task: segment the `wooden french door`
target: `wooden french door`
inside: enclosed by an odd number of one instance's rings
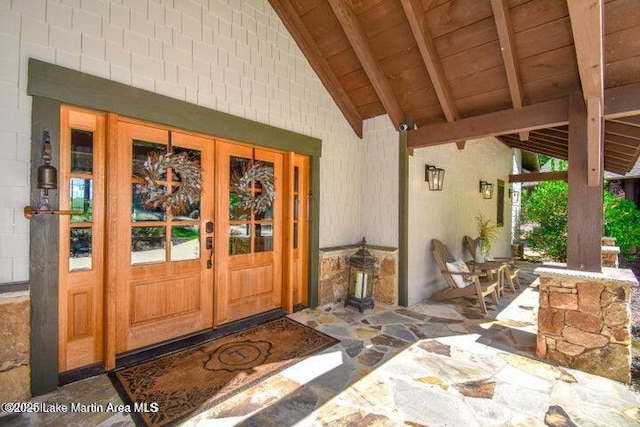
[[[169,129],[105,113],[64,106],[61,111],[60,154],[60,209],[74,211],[70,216],[60,216],[59,303],[59,371],[63,372],[101,362],[108,369],[116,368],[116,355],[215,327],[221,324],[278,308],[291,311],[295,304],[307,304],[308,199],[309,158],[292,153],[283,153]],[[201,175],[199,197],[179,212],[171,208],[153,207],[143,195],[145,181],[141,176],[142,167],[150,157],[167,153],[182,154],[200,167]],[[167,167],[154,181],[163,194],[173,194],[181,185],[180,171]],[[273,187],[258,180],[250,181],[239,194],[237,182],[246,178],[250,166],[258,166],[271,174]],[[243,198],[253,200],[270,191],[274,197],[263,210],[238,203]]]
[[[212,255],[213,231],[210,224],[214,218],[214,140],[130,122],[120,121],[118,125],[118,146],[113,165],[117,170],[117,188],[113,202],[116,207],[116,257],[118,265],[116,283],[116,353],[121,353],[206,329],[213,325],[213,280]],[[201,165],[201,185],[200,198],[181,212],[176,213],[170,208],[153,208],[146,204],[140,187],[145,181],[138,177],[150,153],[162,154],[171,153],[184,154]],[[158,181],[163,191],[174,193],[181,183],[177,170],[168,168]]]
[[[283,273],[282,269],[283,201],[283,154],[219,140],[217,144],[216,161],[217,171],[216,272],[216,288],[215,313],[216,325],[282,307]],[[263,212],[242,206],[232,186],[256,163],[273,171],[275,198],[268,209]],[[261,195],[266,190],[256,181],[252,181],[245,190],[254,197]]]

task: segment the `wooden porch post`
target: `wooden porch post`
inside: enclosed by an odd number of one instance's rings
[[[597,117],[589,117],[582,94],[577,92],[570,95],[569,110],[568,174],[568,219],[567,252],[567,267],[570,269],[597,272],[601,272],[601,243],[603,224],[603,190],[601,181],[598,185],[589,186],[589,152],[598,157],[598,161],[592,164],[600,168],[598,176],[603,177],[603,169],[602,146],[603,142],[601,113]],[[596,132],[588,132],[588,126],[596,127],[600,130]],[[594,120],[600,121],[600,125],[594,124]],[[592,147],[601,148],[593,151]]]

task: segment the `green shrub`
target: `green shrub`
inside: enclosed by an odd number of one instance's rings
[[[567,212],[568,184],[563,181],[549,181],[540,184],[522,200],[522,210],[525,220],[538,224],[539,226],[530,231],[525,237],[531,248],[542,252],[558,261],[566,261],[567,245]],[[640,212],[633,202],[618,198],[605,189],[604,194],[604,226],[603,235],[616,238],[616,245],[620,247],[622,255],[629,259],[633,259],[640,244]]]
[[[604,235],[616,238],[616,245],[620,247],[622,255],[628,259],[635,259],[637,248],[640,248],[640,211],[633,202],[628,200],[619,198],[607,191],[604,192]]]
[[[529,194],[523,200],[523,214],[526,220],[536,223],[540,225],[527,233],[525,237],[531,248],[542,252],[559,261],[566,261],[567,246],[567,201],[568,187],[565,181],[548,181],[540,184]]]

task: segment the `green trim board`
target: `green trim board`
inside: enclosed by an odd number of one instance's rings
[[[408,265],[409,215],[409,157],[411,150],[407,147],[408,131],[399,131],[399,173],[398,228],[398,304],[406,307],[409,301],[408,290]]]
[[[27,91],[28,95],[54,99],[66,104],[120,114],[129,117],[214,136],[285,151],[290,151],[309,156],[321,156],[322,140],[211,109],[149,91],[56,65],[34,59],[29,59],[28,68],[29,75]]]
[[[309,306],[316,307],[318,302],[320,179],[320,159],[323,142],[319,139],[217,111],[99,77],[34,59],[29,59],[27,94],[33,97],[32,121],[32,158],[35,165],[41,156],[42,145],[40,140],[44,126],[49,129],[54,143],[54,167],[57,161],[60,120],[59,111],[62,103],[90,109],[116,113],[120,115],[217,137],[284,151],[292,151],[310,157],[311,168],[310,175],[311,201],[309,232],[309,265],[308,284]],[[32,314],[32,350],[31,361],[32,395],[39,395],[54,390],[58,384],[57,362],[58,286],[58,219],[54,216],[46,219],[31,219],[30,279]],[[35,186],[36,181],[35,174],[31,180],[32,204],[40,196]],[[57,207],[57,194],[49,199]]]
[[[30,358],[31,394],[35,396],[57,389],[58,381],[58,296],[59,217],[55,215],[36,215],[30,221],[30,259],[29,263],[31,334]],[[43,98],[34,98],[32,106],[31,143],[31,206],[37,206],[41,192],[37,187],[37,166],[42,165],[43,133],[44,128],[49,129],[51,141],[58,141],[60,128],[60,102]],[[59,169],[59,148],[54,142],[51,165]],[[49,199],[52,206],[58,206],[58,191],[49,191]]]

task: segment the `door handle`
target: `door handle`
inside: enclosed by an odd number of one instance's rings
[[[213,244],[213,238],[211,237],[207,237],[206,240],[206,249],[210,250],[209,254],[209,258],[207,261],[207,269],[211,269],[213,266],[213,257],[214,253]]]

